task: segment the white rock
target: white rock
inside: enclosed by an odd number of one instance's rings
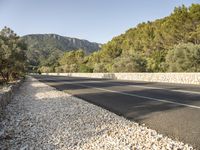
[[[29,149],[28,145],[26,145],[22,147],[21,146],[20,150],[29,150]]]
[[[8,131],[8,138],[0,140],[0,149],[18,149],[23,150],[34,149],[67,149],[88,150],[93,149],[97,150],[102,149],[116,150],[137,149],[182,149],[193,149],[189,146],[177,141],[173,141],[167,137],[157,133],[156,131],[149,129],[144,125],[141,126],[137,123],[126,120],[126,119],[101,108],[65,93],[57,90],[43,83],[39,82],[35,79],[29,78],[22,86],[19,93],[14,98],[5,110],[6,119],[1,122],[5,127],[5,129],[0,131],[0,139],[5,133],[3,132]],[[19,143],[27,143],[27,145],[23,146]]]

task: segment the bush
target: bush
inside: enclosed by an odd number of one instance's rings
[[[86,72],[89,73],[93,72],[93,69],[84,64],[81,64],[79,67],[79,71],[77,72],[84,72],[82,73]]]
[[[104,63],[96,63],[94,66],[93,72],[108,72],[108,70],[106,68]]]
[[[195,45],[191,43],[187,43],[189,44],[180,44],[176,46],[171,50],[168,53],[166,57],[166,62],[167,70],[170,72],[199,72],[200,70],[200,45]]]
[[[137,55],[135,56],[126,56],[120,57],[116,59],[115,59],[114,63],[112,67],[112,72],[145,72],[146,70],[146,62],[141,56]]]
[[[50,73],[53,72],[53,68],[45,66],[42,66],[42,67],[38,69],[38,72],[46,73]]]

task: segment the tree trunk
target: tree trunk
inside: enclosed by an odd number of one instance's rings
[[[9,80],[9,73],[6,73],[6,82],[10,81]]]
[[[1,75],[3,79],[3,81],[7,83],[8,81],[6,77],[3,72],[0,72]]]

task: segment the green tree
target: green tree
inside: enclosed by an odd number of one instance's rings
[[[172,72],[199,72],[200,70],[200,45],[195,45],[191,43],[187,43],[189,44],[180,44],[176,46],[171,50],[168,53],[166,57],[166,64],[168,68],[167,71]]]
[[[26,48],[26,44],[9,28],[5,27],[0,32],[0,73],[3,79],[7,82],[11,79],[15,79],[21,76],[25,73],[26,63],[26,56],[25,52]]]
[[[83,51],[84,50],[77,50],[75,51],[65,52],[59,59],[58,61],[60,65],[59,67],[56,67],[56,71],[70,72],[74,72],[83,71],[84,69],[87,70],[86,67],[86,65],[84,65],[85,59],[85,55]],[[86,68],[83,68],[84,67]]]
[[[67,52],[61,54],[63,54],[60,58],[53,59],[46,57],[42,66],[46,66],[52,68],[54,68],[53,71],[64,72],[142,72],[146,71],[153,72],[178,71],[198,71],[198,50],[193,50],[196,49],[193,45],[187,43],[200,44],[200,4],[192,4],[189,8],[183,5],[175,8],[173,12],[167,17],[150,22],[142,23],[138,24],[137,26],[126,31],[125,33],[113,38],[112,40],[102,46],[100,50],[91,54],[86,56],[82,50]],[[180,49],[177,45],[179,44],[183,46]],[[184,43],[187,45],[184,48]],[[191,56],[184,56],[191,54]],[[190,66],[189,68],[183,66]],[[56,54],[52,54],[53,57]],[[169,60],[173,58],[173,61]],[[174,62],[175,64],[173,67]]]
[[[116,71],[118,72],[129,71],[133,72],[135,67],[138,63],[130,57],[138,54],[144,58],[140,61],[146,60],[146,71],[157,72],[163,72],[167,70],[165,63],[165,57],[169,49],[171,49],[176,45],[180,43],[186,43],[191,42],[195,44],[199,44],[200,40],[200,4],[194,4],[187,8],[187,7],[183,5],[180,7],[176,7],[170,16],[151,22],[143,23],[138,24],[137,27],[130,29],[123,34],[114,38],[106,44],[102,46],[101,50],[89,56],[88,64],[94,68],[94,72],[103,72],[101,71],[110,72]],[[129,63],[133,61],[135,63]],[[128,67],[129,69],[125,68]]]
[[[113,65],[112,66],[112,72],[145,72],[146,70],[146,60],[142,58],[138,53],[137,55],[131,56],[127,56],[119,57],[116,59],[115,60]]]
[[[166,51],[164,50],[156,50],[158,51],[153,51],[147,59],[147,70],[151,72],[162,72],[166,71],[165,64]]]
[[[93,72],[104,73],[104,72],[108,72],[108,69],[107,71],[106,67],[104,63],[97,63],[93,65],[95,66],[94,67]]]

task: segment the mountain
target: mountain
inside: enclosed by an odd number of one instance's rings
[[[63,49],[67,50],[60,43],[61,39],[55,35],[49,35],[46,37],[37,38],[37,42],[32,39],[29,45],[30,51],[34,46],[34,56],[31,60],[36,60],[39,56],[40,64],[38,70],[41,72],[114,72],[198,72],[200,68],[200,4],[192,4],[191,6],[187,7],[183,5],[179,7],[175,7],[174,11],[170,15],[163,18],[151,21],[140,23],[136,26],[127,30],[125,33],[115,37],[107,43],[101,46],[100,50],[89,55],[85,56],[80,51],[66,53],[62,55]],[[72,40],[66,40],[69,42],[64,43],[71,49],[76,45],[81,46]],[[55,60],[60,60],[59,63]],[[40,57],[44,57],[41,60]],[[33,55],[29,56],[33,57]],[[68,44],[73,43],[75,44]]]
[[[53,57],[50,59],[57,59],[61,54],[62,56],[63,52],[75,50],[80,49],[82,49],[87,55],[91,53],[100,49],[101,45],[102,44],[86,41],[88,40],[84,40],[75,38],[66,37],[55,34],[29,34],[31,35],[26,35],[21,38],[24,40],[28,47],[27,56],[30,64],[34,66],[36,66],[40,64],[43,60],[48,59],[50,58],[48,57]]]

